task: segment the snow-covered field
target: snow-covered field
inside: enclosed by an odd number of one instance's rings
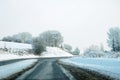
[[[20,43],[12,42],[0,41],[0,48],[4,48],[5,47],[9,49],[9,48],[14,49],[32,49],[32,46],[29,44]]]
[[[53,47],[47,47],[47,50],[40,55],[42,56],[37,56],[32,54],[22,55],[22,56],[10,53],[0,53],[0,61],[7,60],[16,59],[29,58],[38,58],[51,57],[72,57],[73,55],[64,51],[59,48]]]
[[[73,56],[73,55],[67,52],[66,52],[63,50],[59,48],[55,47],[47,47],[46,50],[46,52],[43,52],[41,55],[41,57],[69,57]]]
[[[26,60],[14,63],[2,66],[0,66],[0,79],[6,78],[16,73],[21,71],[26,68],[31,66],[31,65],[37,61],[36,59],[32,59],[30,60]]]
[[[73,55],[71,54],[66,52],[59,48],[55,47],[47,47],[45,52],[42,53],[41,56],[37,56],[32,54],[27,53],[29,54],[21,53],[23,55],[19,55],[18,56],[19,52],[15,53],[9,52],[10,51],[4,52],[0,51],[0,61],[7,60],[15,59],[28,58],[37,58],[52,57],[69,57]],[[12,42],[8,42],[0,41],[0,48],[3,48],[4,50],[4,46],[9,49],[10,48],[14,50],[18,49],[22,50],[20,49],[24,50],[23,49],[27,50],[28,49],[32,49],[32,46],[29,44],[18,43]]]
[[[120,79],[120,59],[110,58],[87,58],[73,57],[75,58],[64,59],[60,60],[66,64],[68,64],[72,65],[86,69],[92,70],[97,72],[101,72],[99,73],[110,76],[117,79]]]
[[[24,52],[24,50],[32,49],[32,46],[29,44],[20,43],[10,42],[0,41],[0,48],[3,49],[4,49],[5,46],[8,50],[8,51],[2,51],[1,49],[0,54],[0,61],[7,60],[15,59],[28,58],[37,58],[40,56],[36,56],[32,54],[20,53],[22,55],[17,55],[19,54],[19,50],[20,51]],[[9,52],[9,48],[11,51]],[[16,51],[15,53],[13,52]]]

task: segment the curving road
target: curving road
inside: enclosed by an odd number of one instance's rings
[[[61,63],[57,64],[57,60],[62,58],[49,58],[51,59],[45,58],[47,59],[43,58],[42,59],[38,59],[38,63],[31,69],[27,71],[16,79],[17,80],[69,80],[69,79],[63,72],[59,65],[59,64],[63,66],[65,69],[69,71],[76,80],[114,80],[114,78],[112,78],[109,76],[103,75],[97,72],[92,71],[81,68],[76,67],[72,65],[67,65],[63,63]],[[26,60],[24,59],[18,59],[18,60],[2,61],[0,62],[0,66],[1,66],[17,62],[22,60]]]
[[[57,59],[39,59],[39,61],[36,66],[22,75],[15,80],[69,80],[69,79],[63,72],[58,64],[56,63]]]

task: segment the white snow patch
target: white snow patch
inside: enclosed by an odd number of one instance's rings
[[[63,50],[59,48],[55,47],[47,47],[46,50],[46,52],[43,52],[41,55],[41,57],[69,57],[73,56],[73,55],[67,52],[66,52]]]
[[[6,47],[7,49],[11,48],[12,49],[32,49],[32,45],[28,44],[20,43],[12,42],[0,41],[0,48],[2,48]]]
[[[39,56],[36,56],[31,53],[24,52],[26,50],[31,49],[32,49],[32,48],[31,44],[27,44],[21,43],[12,42],[0,41],[0,49],[1,47],[0,54],[0,61],[8,60],[15,59],[29,58],[39,58]],[[5,51],[1,50],[3,49],[6,48],[9,50],[11,51]],[[18,52],[21,51],[24,53],[22,53]],[[17,52],[14,52],[15,51]],[[20,54],[22,55],[19,55]]]
[[[30,66],[35,62],[38,60],[34,59],[29,59],[31,60],[26,60],[14,63],[2,66],[0,66],[0,79],[2,79],[10,76],[26,68]]]
[[[120,69],[120,59],[106,58],[87,58],[73,57],[75,58],[65,59],[60,60],[66,64],[68,64],[72,65],[86,69],[87,69],[99,72],[102,74],[110,76],[114,78],[120,79],[120,71],[119,73]]]

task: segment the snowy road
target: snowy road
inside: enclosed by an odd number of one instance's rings
[[[17,75],[18,78],[15,80],[69,80],[68,76],[67,78],[68,75],[66,76],[62,70],[59,65],[61,65],[73,75],[71,76],[75,76],[73,77],[77,79],[75,80],[95,80],[93,79],[100,80],[114,80],[108,76],[100,74],[101,73],[96,72],[81,68],[75,67],[77,66],[66,65],[63,63],[61,64],[60,62],[58,65],[57,60],[62,58],[38,58],[40,59],[36,58],[38,59],[38,63],[31,69],[25,72],[20,76],[18,77]],[[7,65],[7,63],[12,66],[16,66],[11,64],[13,64],[17,61],[15,60],[16,61],[12,60],[14,61],[6,62]],[[18,62],[18,64],[16,65],[21,65],[19,62],[23,62],[22,61],[18,61]],[[26,63],[25,61],[24,63],[21,63],[23,64],[27,64]],[[3,66],[5,66],[4,64]],[[72,78],[71,80],[73,80]]]
[[[16,79],[19,80],[69,80],[69,79],[62,71],[58,64],[56,63],[57,59],[39,59],[39,61],[37,65],[32,69],[28,71],[18,78]]]

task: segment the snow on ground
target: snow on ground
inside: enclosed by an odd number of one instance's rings
[[[17,55],[10,53],[5,52],[7,53],[0,53],[0,61],[7,60],[15,59],[26,58],[37,58],[52,57],[68,57],[73,55],[64,51],[59,48],[53,47],[47,47],[45,52],[42,53],[42,56],[28,55],[22,55],[24,56]],[[20,71],[29,66],[35,62],[37,61],[34,59],[30,60],[26,60],[14,63],[2,66],[0,66],[0,79],[5,78],[12,75],[13,74],[14,74]]]
[[[102,74],[110,76],[114,78],[120,79],[120,59],[110,58],[87,58],[73,57],[75,58],[64,59],[60,60],[66,64],[68,64],[80,67],[82,68],[91,70],[99,72]]]
[[[43,52],[41,55],[41,57],[68,57],[73,56],[73,55],[67,52],[66,52],[59,48],[55,47],[47,47],[46,50],[46,52]]]
[[[26,52],[24,53],[21,53],[18,51],[23,51],[24,52],[24,50],[32,49],[32,46],[29,44],[20,43],[12,42],[0,41],[0,48],[4,49],[5,46],[7,49],[12,49],[12,51],[8,52],[10,51],[4,51],[0,50],[0,61],[8,60],[15,59],[28,58],[37,58],[40,56],[35,56],[35,55],[27,53],[29,54],[26,54]],[[22,55],[20,57],[19,53],[20,54]],[[15,51],[16,50],[16,52],[12,52]]]
[[[52,57],[68,57],[73,55],[71,54],[66,52],[59,48],[53,47],[47,47],[45,52],[43,52],[41,56],[36,56],[32,54],[20,53],[19,50],[21,51],[22,50],[23,52],[25,48],[25,50],[29,49],[32,49],[32,46],[29,44],[20,43],[10,42],[0,41],[0,48],[4,49],[5,46],[8,50],[10,48],[13,50],[11,51],[5,51],[7,52],[0,50],[0,61],[7,60],[15,59],[28,58],[37,58]],[[18,48],[18,51],[16,52],[12,52],[15,50],[17,50]],[[20,54],[22,55],[19,55]]]
[[[0,61],[8,60],[15,59],[29,58],[38,58],[51,57],[68,57],[73,56],[73,55],[64,51],[59,48],[53,47],[47,47],[45,52],[42,53],[41,56],[37,56],[32,54],[28,54],[24,55],[26,54],[22,55],[22,56],[10,53],[0,53]]]
[[[7,49],[11,48],[12,49],[32,49],[32,46],[29,44],[20,43],[12,42],[0,41],[0,48],[2,48],[6,47]]]
[[[20,71],[21,71],[26,68],[30,66],[37,61],[36,59],[32,59],[30,60],[26,60],[14,63],[2,66],[0,66],[0,79],[2,79],[10,76]]]

